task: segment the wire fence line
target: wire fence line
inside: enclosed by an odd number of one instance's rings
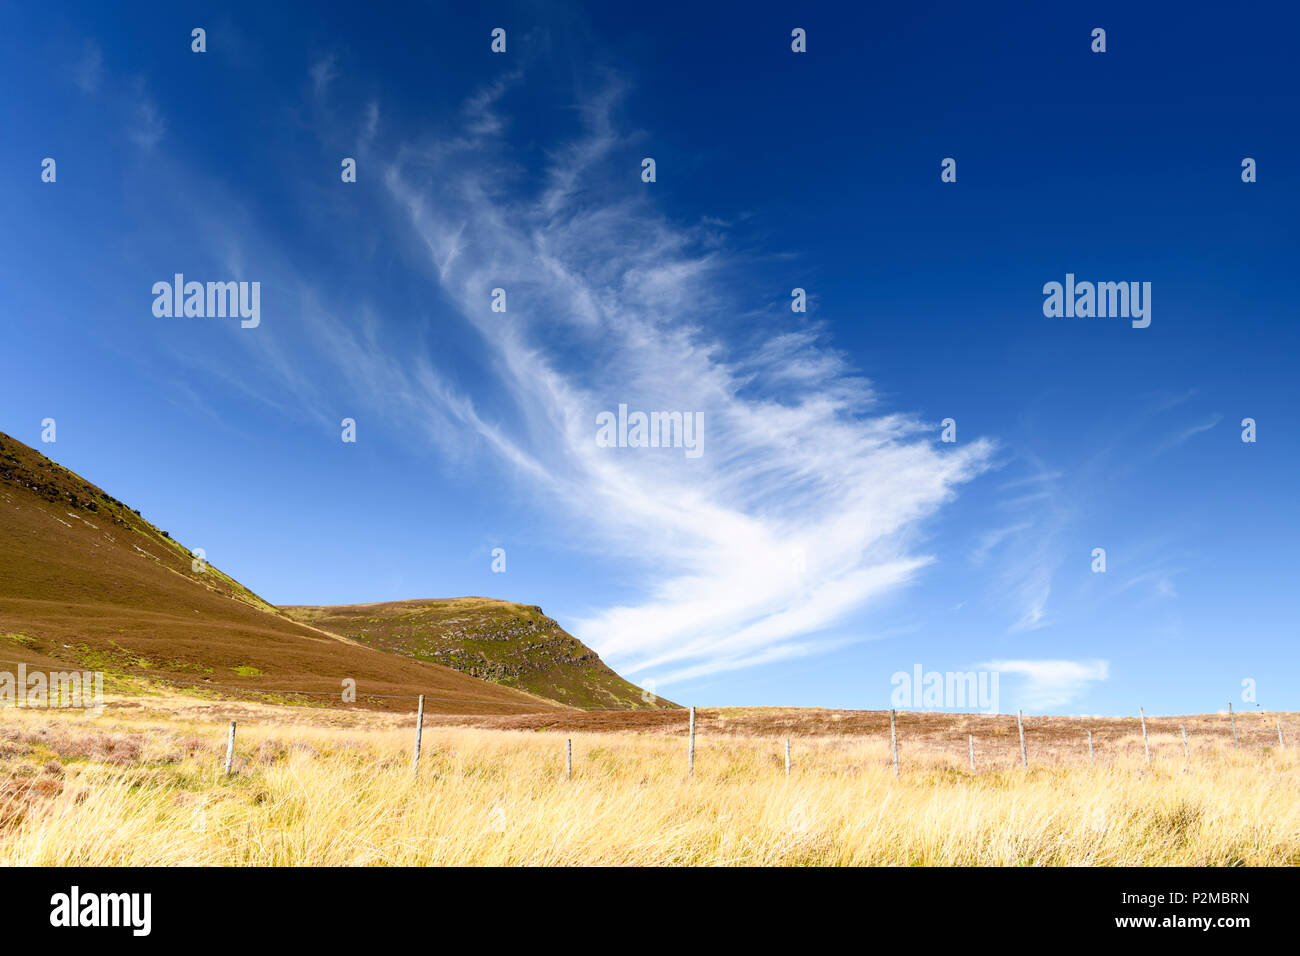
[[[695,774],[697,726],[696,708],[692,706],[683,712],[688,737],[685,767],[687,777]],[[903,761],[900,756],[899,724],[895,710],[889,712],[889,751],[894,777],[900,777]],[[414,733],[412,772],[418,776],[425,716],[424,701],[421,697]],[[1034,738],[1027,736],[1023,715],[1016,712],[1021,768],[1027,772],[1030,767],[1028,742]],[[567,781],[573,778],[573,737],[564,739],[563,760],[563,776]],[[1148,768],[1154,762],[1143,708],[1138,709],[1144,751]],[[1191,757],[1186,722],[1179,725],[1184,757],[1184,770],[1190,769]],[[784,776],[791,777],[793,767],[791,738],[784,738]],[[235,721],[231,720],[225,774],[230,775],[234,749]],[[980,774],[976,766],[975,735],[967,734],[971,775]],[[1087,729],[1088,764],[1095,764],[1093,729]],[[1235,721],[1229,715],[1234,750],[1243,750]],[[1287,749],[1280,718],[1275,721],[1278,746],[1281,751]],[[834,739],[874,739],[876,735],[827,735]],[[1222,736],[1225,741],[1228,735],[1226,728]],[[881,744],[886,740],[881,732]],[[923,737],[925,743],[933,738]]]
[[[688,739],[687,774],[694,773],[696,742],[696,708],[624,708],[604,707],[574,708],[555,711],[521,711],[514,713],[467,713],[430,715],[436,718],[520,717],[529,716],[564,718],[594,711],[604,712],[645,713],[656,710],[665,714],[678,713]],[[414,771],[418,774],[421,736],[426,722],[425,702],[433,700],[452,703],[481,703],[507,707],[526,706],[487,698],[453,697],[424,694],[381,694],[356,691],[355,699],[409,700],[416,704],[417,715],[412,763]],[[806,736],[843,740],[879,738],[889,746],[889,757],[895,776],[900,774],[910,742],[904,733],[898,710],[888,712],[887,738],[883,727],[879,734],[868,732],[833,733],[828,727],[826,732]],[[298,695],[335,698],[343,698],[342,692],[309,690],[298,688],[261,688],[188,681],[149,674],[112,674],[117,678],[147,680],[235,693],[274,695]],[[1029,770],[1034,727],[1027,728],[1023,714],[1018,711],[1015,715],[1021,769]],[[1226,718],[1220,733],[1208,735],[1210,739],[1231,739],[1234,748],[1242,748],[1242,742],[1235,714],[1230,703],[1227,711],[1212,715]],[[1137,719],[1139,726],[1130,733],[1135,737],[1140,730],[1146,762],[1149,766],[1153,759],[1144,708],[1139,707]],[[225,765],[227,775],[232,772],[235,751],[236,721],[230,720]],[[1276,745],[1281,752],[1287,749],[1286,736],[1281,719],[1276,717],[1264,747],[1272,747],[1271,733],[1276,732]],[[962,733],[968,751],[971,773],[977,773],[976,756],[977,736],[971,733]],[[1178,727],[1185,762],[1190,764],[1191,754],[1186,722]],[[916,738],[923,746],[948,742],[946,735],[923,733]],[[1095,762],[1094,733],[1093,728],[1083,728],[1086,732],[1087,759],[1090,764]],[[784,766],[787,777],[795,765],[791,755],[791,739],[784,738]],[[572,737],[565,740],[565,776],[572,777]],[[1049,748],[1059,750],[1062,745],[1073,746],[1058,732],[1047,741]],[[595,726],[589,732],[617,733],[621,728]],[[0,664],[15,664],[24,667],[34,667],[30,662],[0,659]],[[937,711],[901,712],[907,716],[940,715]],[[946,717],[989,716],[985,715],[943,713]],[[771,734],[740,735],[754,737],[776,737]],[[983,736],[985,742],[1002,734]],[[1135,718],[1108,718],[1129,721]],[[1130,732],[1118,731],[1128,737]]]

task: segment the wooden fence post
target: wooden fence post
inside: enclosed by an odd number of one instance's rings
[[[566,750],[565,767],[566,779],[572,779],[572,742],[571,738],[566,740]]]
[[[1188,739],[1185,725],[1180,726],[1184,746],[1185,758],[1185,762],[1189,762],[1190,758],[1190,755],[1188,743]]]
[[[425,695],[420,695],[418,703],[417,725],[415,737],[413,759],[413,773],[418,775],[418,770],[421,750]]]
[[[1088,729],[1087,733],[1088,737],[1088,752],[1090,765],[1094,763],[1093,736],[1091,729]]]
[[[1146,726],[1145,722],[1144,709],[1140,706],[1140,715],[1146,759],[1148,766],[1151,764],[1151,757]]]
[[[227,750],[225,765],[225,775],[228,776],[232,773],[236,727],[236,722],[232,720],[229,726]]]
[[[689,712],[689,733],[688,756],[688,773],[693,774],[695,754],[695,736],[696,718],[695,707],[691,706]]]
[[[785,773],[787,777],[790,775],[791,765],[791,761],[790,740],[786,738],[784,747],[785,769]]]
[[[1280,749],[1285,750],[1285,743],[1281,726],[1279,719],[1276,724]]]
[[[1228,707],[1234,743],[1234,746],[1239,746],[1239,742],[1235,720],[1235,716],[1232,707],[1232,702],[1228,701]]]
[[[890,714],[890,724],[891,752],[893,767],[896,778],[899,776],[899,765],[895,719],[895,710],[891,709]]]
[[[1027,770],[1027,754],[1023,724],[1023,720],[1022,711],[1018,709],[1017,716],[1020,746],[1022,758],[1022,768]]]
[[[973,734],[968,734],[968,743],[970,768],[972,772],[976,772],[974,751]]]

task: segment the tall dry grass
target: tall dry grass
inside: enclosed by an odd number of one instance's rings
[[[693,778],[686,775],[684,740],[632,735],[574,735],[574,778],[563,779],[563,735],[426,727],[420,776],[411,774],[411,732],[386,719],[356,726],[284,725],[272,710],[250,712],[240,727],[235,776],[222,776],[225,724],[178,708],[173,712],[97,719],[44,712],[0,711],[0,863],[11,865],[1174,865],[1294,865],[1300,862],[1300,763],[1291,752],[1199,745],[1185,769],[1180,741],[1157,737],[1154,767],[1129,752],[1094,766],[1078,760],[1048,766],[969,773],[964,745],[907,752],[902,776],[894,779],[886,739],[821,738],[796,741],[793,774],[785,777],[779,740],[746,738],[700,739]]]

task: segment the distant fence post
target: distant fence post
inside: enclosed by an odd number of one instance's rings
[[[418,702],[417,724],[414,744],[413,765],[413,773],[418,774],[418,770],[421,750],[425,695],[420,695]]]
[[[1228,710],[1231,724],[1234,746],[1239,746],[1239,742],[1235,720],[1235,716],[1233,710],[1231,701],[1228,701]]]
[[[975,772],[975,760],[974,749],[973,734],[968,734],[968,743],[970,768],[972,772]]]
[[[231,775],[233,763],[235,735],[236,733],[236,723],[233,719],[229,725],[227,749],[224,772],[226,776]]]
[[[1020,747],[1022,758],[1022,768],[1027,770],[1027,754],[1024,731],[1022,711],[1018,709],[1017,718]]]
[[[1151,765],[1151,757],[1146,726],[1145,722],[1144,709],[1140,707],[1140,715],[1146,759],[1147,764]]]
[[[1185,762],[1189,762],[1190,756],[1187,733],[1185,725],[1180,725],[1181,732],[1185,755]]]
[[[791,768],[791,760],[790,741],[787,737],[784,744],[784,754],[785,772],[786,776],[789,776]]]
[[[895,710],[891,709],[890,714],[890,726],[891,752],[893,767],[896,778],[899,776],[899,763],[895,719]]]
[[[689,712],[689,733],[688,756],[688,773],[693,774],[695,754],[695,738],[696,716],[695,707],[691,706]]]
[[[1088,752],[1090,765],[1094,763],[1093,734],[1090,728],[1087,732],[1088,740]]]
[[[566,779],[572,779],[572,739],[566,739],[566,748],[565,767]]]
[[[1276,724],[1280,749],[1285,749],[1285,743],[1281,726],[1279,719]]]

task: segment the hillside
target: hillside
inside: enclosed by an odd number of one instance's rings
[[[440,663],[474,677],[513,687],[573,706],[590,709],[635,709],[676,708],[674,703],[644,693],[605,665],[593,650],[568,633],[538,607],[479,597],[464,597],[325,607],[287,606],[279,608],[291,618],[403,657]]]
[[[340,705],[343,679],[355,680],[360,705],[382,709],[411,710],[414,701],[366,695],[428,695],[427,710],[447,714],[511,714],[554,710],[555,703],[409,656],[395,655],[293,621],[238,582],[211,565],[196,574],[189,550],[117,499],[14,438],[0,432],[0,659],[44,666],[60,663],[113,675],[249,688],[289,688],[319,693],[287,699]]]

